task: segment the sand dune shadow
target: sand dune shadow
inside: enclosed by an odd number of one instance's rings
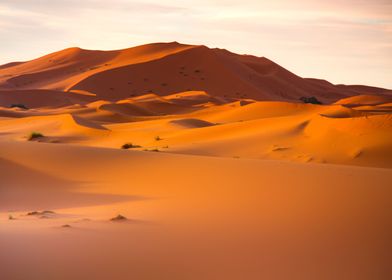
[[[30,211],[40,209],[54,209],[80,207],[100,205],[124,201],[141,200],[146,199],[140,196],[93,193],[87,192],[79,192],[85,182],[74,181],[56,177],[46,173],[6,160],[0,158],[0,211]]]

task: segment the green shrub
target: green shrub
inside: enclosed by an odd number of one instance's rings
[[[28,139],[29,141],[44,137],[44,135],[38,132],[32,132],[28,137]]]

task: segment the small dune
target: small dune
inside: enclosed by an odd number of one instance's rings
[[[366,116],[366,113],[356,110],[349,108],[348,108],[341,106],[332,106],[326,110],[323,110],[322,113],[319,114],[324,117],[335,118],[348,118],[361,117]]]
[[[185,128],[200,128],[205,127],[214,126],[215,124],[202,120],[198,119],[177,119],[179,120],[174,120],[170,121],[170,125],[171,124]]]
[[[356,95],[358,96],[354,96],[338,100],[335,104],[349,106],[347,107],[352,107],[368,105],[378,105],[386,103],[392,102],[392,96],[382,95]]]
[[[119,103],[115,104],[111,103],[113,104],[104,104],[98,107],[99,110],[107,111],[115,113],[122,115],[131,116],[155,116],[156,114],[154,112],[132,103]]]

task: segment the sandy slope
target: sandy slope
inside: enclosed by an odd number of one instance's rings
[[[1,142],[0,159],[2,183],[1,188],[0,264],[3,279],[130,279],[259,279],[264,277],[271,279],[387,279],[391,272],[389,262],[391,246],[390,239],[392,232],[390,203],[392,174],[390,170],[326,165],[298,164],[269,161],[199,157],[36,143]],[[46,219],[26,215],[28,210],[55,210],[56,214],[48,214]],[[111,222],[107,220],[120,213],[133,220],[123,222]],[[8,213],[17,220],[7,220]],[[10,172],[17,172],[18,176],[12,176]],[[71,228],[61,228],[68,223]]]
[[[69,143],[118,149],[127,142],[140,146],[139,150],[157,150],[173,153],[247,158],[280,159],[303,162],[332,163],[378,167],[392,167],[392,120],[391,109],[388,105],[391,98],[363,96],[342,100],[332,105],[320,105],[280,102],[263,102],[246,99],[235,101],[220,99],[202,92],[194,91],[170,95],[162,97],[152,94],[121,100],[116,102],[102,101],[62,107],[37,108],[28,110],[17,108],[0,108],[0,128],[3,134],[2,139],[25,141],[28,135],[34,131],[42,133],[45,137],[36,140],[43,142]]]
[[[0,280],[131,279],[353,279],[357,280],[390,279],[392,219],[391,203],[392,161],[392,100],[390,91],[374,87],[333,85],[323,80],[301,78],[265,58],[237,55],[224,50],[175,43],[153,44],[117,51],[93,51],[71,48],[30,61],[7,64],[0,67]],[[305,104],[298,100],[303,96],[314,96],[327,105]],[[125,221],[109,221],[119,213],[129,218]],[[56,211],[29,215],[28,211]]]
[[[41,57],[27,62],[8,64],[0,67],[0,90],[12,90],[45,89],[70,92],[86,95],[94,96],[98,99],[119,100],[132,96],[137,96],[152,92],[163,95],[192,90],[200,90],[205,91],[215,96],[235,98],[252,98],[258,100],[276,100],[295,101],[304,96],[315,96],[320,100],[328,103],[344,97],[362,94],[391,94],[389,90],[372,87],[335,85],[322,80],[301,78],[266,58],[247,55],[238,55],[222,49],[211,49],[204,46],[183,45],[176,42],[150,44],[122,50],[110,51],[95,51],[76,48],[70,48]]]

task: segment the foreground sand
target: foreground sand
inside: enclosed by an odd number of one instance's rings
[[[2,141],[0,153],[1,194],[0,199],[0,264],[2,279],[272,279],[389,279],[391,274],[390,259],[391,255],[392,213],[390,206],[392,173],[391,169],[354,167],[322,164],[305,164],[274,161],[206,157],[42,143]],[[56,214],[48,214],[46,219],[25,215],[32,210],[53,210]],[[128,217],[129,221],[115,222],[108,220],[118,214]],[[8,220],[10,214],[15,220]],[[66,224],[72,227],[61,227]]]

